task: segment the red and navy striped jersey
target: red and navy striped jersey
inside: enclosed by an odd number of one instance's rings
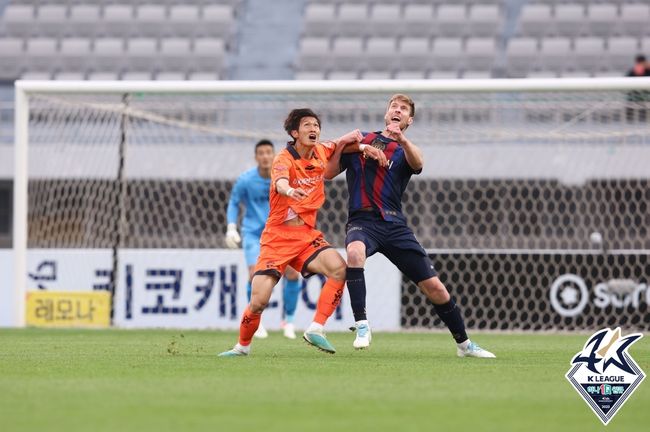
[[[384,220],[406,223],[406,219],[402,213],[401,199],[412,174],[418,174],[422,171],[415,171],[408,165],[403,148],[396,142],[378,132],[371,133],[363,132],[364,137],[362,144],[372,145],[383,150],[388,160],[388,166],[381,168],[375,160],[364,158],[361,153],[353,153],[343,154],[340,161],[341,169],[346,171],[346,175],[349,194],[348,210],[350,215],[357,210],[371,207],[380,212]]]

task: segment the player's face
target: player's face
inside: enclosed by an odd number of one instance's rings
[[[389,105],[386,112],[385,117],[385,121],[386,125],[393,123],[399,124],[400,129],[404,130],[412,123],[413,119],[410,112],[410,105],[406,102],[398,99],[394,99]]]
[[[275,155],[273,146],[268,145],[262,145],[257,147],[255,153],[255,159],[257,163],[259,168],[264,169],[270,169]]]
[[[292,132],[292,136],[296,139],[296,143],[309,147],[313,147],[319,141],[320,133],[320,127],[318,121],[315,117],[303,117],[300,121],[298,130]]]

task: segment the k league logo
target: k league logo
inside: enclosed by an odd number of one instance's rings
[[[571,362],[572,366],[565,376],[604,424],[608,423],[645,378],[643,372],[629,354],[628,350],[631,345],[642,337],[641,333],[636,333],[621,337],[620,327],[613,330],[607,328],[597,332],[591,336],[584,346],[581,352],[577,353]]]

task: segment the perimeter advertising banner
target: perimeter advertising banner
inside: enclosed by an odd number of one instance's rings
[[[118,280],[114,302],[115,312],[114,325],[125,328],[148,328],[152,327],[238,329],[241,314],[247,303],[246,292],[248,270],[241,251],[218,250],[140,249],[119,251]],[[99,292],[109,290],[113,264],[111,250],[31,250],[28,254],[28,291],[33,292]],[[376,330],[399,331],[400,274],[392,264],[381,255],[369,260],[366,269],[368,288],[368,310],[373,318],[373,325]],[[12,325],[14,297],[12,261],[11,251],[0,251],[0,326]],[[312,320],[316,304],[324,279],[317,275],[303,281],[295,321],[297,328],[305,328]],[[263,315],[263,323],[267,329],[279,329],[282,317],[282,281],[275,289],[269,306]],[[327,330],[345,331],[354,321],[346,294],[334,315],[328,322]]]

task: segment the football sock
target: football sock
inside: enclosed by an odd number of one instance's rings
[[[449,302],[439,305],[434,304],[434,308],[441,319],[447,326],[456,342],[460,344],[468,339],[468,337],[466,333],[464,321],[460,313],[460,311],[453,299],[450,298]]]
[[[285,279],[285,283],[283,293],[283,302],[285,322],[289,323],[293,322],[293,319],[296,311],[298,299],[301,289],[301,283],[300,279],[294,280]]]
[[[327,320],[333,313],[340,302],[342,297],[345,284],[345,280],[335,280],[329,277],[323,287],[318,300],[316,313],[314,319],[315,322],[319,324],[324,325]]]
[[[366,320],[366,287],[364,273],[364,269],[356,267],[347,267],[346,272],[346,280],[352,308],[355,321],[359,321]]]
[[[239,344],[242,346],[246,346],[250,345],[252,339],[259,326],[261,318],[261,313],[254,313],[250,311],[250,307],[248,305],[243,313],[242,318],[240,325],[240,329]]]

